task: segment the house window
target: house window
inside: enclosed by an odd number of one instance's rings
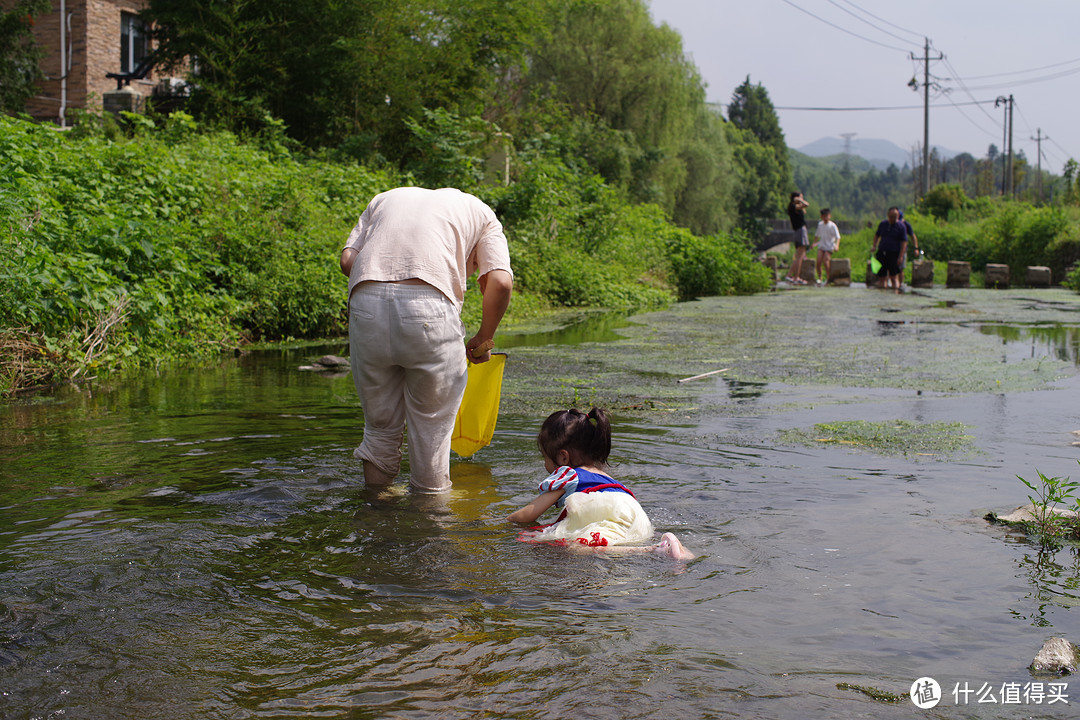
[[[131,73],[148,54],[148,34],[146,25],[136,14],[124,12],[121,16],[121,73]]]

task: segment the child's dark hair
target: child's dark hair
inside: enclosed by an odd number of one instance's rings
[[[820,211],[820,215],[823,216],[827,214],[830,214],[831,210],[828,208],[822,208]]]
[[[575,408],[554,412],[544,421],[536,439],[540,450],[547,458],[555,460],[559,450],[568,450],[570,457],[570,464],[576,466],[588,464],[602,467],[607,466],[611,447],[611,428],[607,412],[594,406],[587,415]]]

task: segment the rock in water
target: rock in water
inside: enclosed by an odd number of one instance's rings
[[[1049,674],[1062,675],[1075,672],[1080,658],[1080,649],[1068,640],[1054,637],[1047,640],[1042,648],[1038,653],[1029,667],[1032,674]]]
[[[325,355],[316,361],[316,363],[325,367],[331,367],[346,366],[350,364],[349,359],[333,355]]]

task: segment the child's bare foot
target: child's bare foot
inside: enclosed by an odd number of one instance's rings
[[[695,556],[693,553],[686,549],[674,534],[670,533],[664,533],[656,547],[656,551],[667,555],[677,560],[684,561],[692,560]]]

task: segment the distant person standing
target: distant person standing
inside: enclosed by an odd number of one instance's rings
[[[805,209],[810,206],[805,200],[801,192],[793,192],[787,210],[794,233],[793,243],[794,247],[794,255],[790,272],[786,279],[790,284],[805,285],[807,281],[801,280],[801,267],[809,245],[808,232],[805,216]]]
[[[879,223],[873,241],[872,252],[882,266],[877,272],[878,282],[878,287],[894,287],[897,293],[901,292],[902,277],[900,266],[900,260],[906,252],[907,240],[907,229],[905,225],[900,219],[900,211],[896,206],[888,209],[888,219]]]
[[[828,283],[830,276],[832,254],[839,249],[841,235],[837,226],[831,219],[831,212],[829,208],[823,208],[820,212],[820,220],[815,231],[817,254],[815,265],[815,275],[820,286]]]
[[[918,240],[909,221],[905,219],[904,213],[901,209],[899,212],[899,219],[905,227],[907,235],[913,243],[914,250],[913,252],[913,256],[916,260],[920,255]]]

